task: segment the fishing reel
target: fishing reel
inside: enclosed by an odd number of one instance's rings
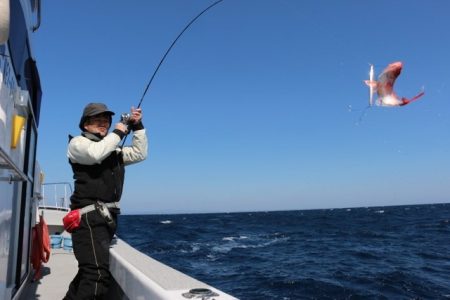
[[[131,114],[129,113],[122,113],[121,115],[120,122],[126,125],[131,125]]]

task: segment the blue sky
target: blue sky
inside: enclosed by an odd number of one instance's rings
[[[145,162],[128,168],[122,204],[124,213],[224,212],[347,207],[449,202],[450,196],[450,98],[450,43],[448,37],[450,1],[368,1],[225,0],[200,18],[179,40],[160,69],[143,103],[144,121],[150,141],[150,154]],[[72,174],[66,158],[67,134],[79,134],[78,124],[83,106],[89,102],[104,102],[119,115],[137,104],[150,77],[169,45],[187,23],[213,1],[195,0],[137,1],[90,1],[43,1],[42,27],[34,36],[34,51],[40,71],[43,93],[38,158],[46,174],[46,181],[72,181]],[[426,94],[421,100],[400,108],[372,107],[358,120],[368,100],[368,90],[362,81],[368,77],[369,63],[374,64],[377,76],[390,62],[403,61],[404,67],[394,89],[400,96],[413,97],[424,87]]]

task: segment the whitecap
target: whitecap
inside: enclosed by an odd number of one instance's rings
[[[212,254],[208,254],[206,257],[210,260],[216,261],[215,260],[218,258],[216,256]]]
[[[232,249],[236,247],[232,245],[219,245],[212,247],[212,251],[215,252],[223,253],[227,253],[232,250]]]
[[[159,222],[162,224],[170,224],[173,222],[170,220],[164,220]]]
[[[242,236],[236,237],[231,236],[229,237],[223,237],[222,240],[227,241],[233,241],[243,239],[248,239],[248,237],[243,235]]]
[[[275,236],[268,239],[265,237],[261,237],[257,236],[253,237],[249,237],[244,235],[240,235],[239,237],[225,237],[221,240],[226,242],[216,245],[215,245],[210,249],[214,252],[227,253],[234,249],[260,248],[268,246],[277,243],[284,242],[290,239],[289,237],[283,237],[275,233]]]

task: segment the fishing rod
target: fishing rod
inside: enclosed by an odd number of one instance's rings
[[[190,26],[202,15],[215,6],[225,0],[218,0],[212,4],[207,7],[194,17],[183,29],[174,40],[168,48],[157,66],[150,79],[146,87],[138,104],[137,108],[140,108],[142,104],[146,94],[148,91],[156,75],[167,56],[174,46],[179,39]],[[121,123],[127,124],[131,116],[127,113],[121,115]],[[127,133],[123,141],[122,146],[123,147],[127,138],[129,133]]]

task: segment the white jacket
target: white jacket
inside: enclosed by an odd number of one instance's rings
[[[124,164],[127,165],[142,161],[147,158],[148,147],[148,143],[145,129],[143,129],[134,131],[131,146],[125,146],[121,149],[119,146],[121,142],[119,135],[113,132],[108,133],[103,139],[97,142],[91,140],[83,136],[78,136],[71,139],[68,148],[67,155],[71,162],[86,165],[100,164],[105,158],[109,156],[112,151],[116,151],[118,152],[122,151],[123,155]]]

